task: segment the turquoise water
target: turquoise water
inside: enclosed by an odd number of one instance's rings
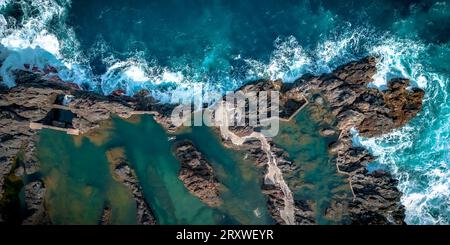
[[[305,201],[312,203],[312,208],[314,211],[317,224],[344,224],[348,221],[346,217],[341,216],[335,217],[326,217],[326,211],[333,201],[341,199],[351,199],[352,195],[350,187],[346,176],[337,173],[337,169],[333,160],[328,153],[328,145],[337,139],[337,135],[324,137],[319,134],[320,127],[330,127],[332,121],[328,121],[325,115],[312,110],[311,106],[307,106],[290,122],[282,122],[280,132],[274,139],[275,143],[284,149],[289,153],[289,158],[300,169],[291,176],[285,176],[288,185],[294,194],[294,199]]]
[[[16,68],[24,69],[23,64],[30,64],[42,69],[47,63],[56,67],[60,78],[80,84],[85,88],[107,93],[121,87],[130,95],[143,88],[150,90],[153,95],[164,102],[173,102],[192,96],[192,89],[200,85],[206,90],[224,92],[255,78],[283,78],[287,83],[306,73],[316,74],[329,71],[339,65],[366,55],[377,55],[380,59],[373,85],[383,89],[387,79],[393,76],[403,76],[411,79],[414,85],[426,90],[423,112],[406,127],[392,134],[376,140],[359,140],[379,157],[378,163],[390,169],[400,181],[400,187],[404,194],[402,201],[407,209],[407,222],[413,224],[450,223],[449,147],[447,142],[450,132],[450,105],[449,100],[450,78],[450,6],[448,1],[312,1],[232,1],[146,1],[142,0],[126,1],[84,1],[52,0],[1,1],[0,33],[2,47],[0,57],[3,61],[0,72],[6,85],[14,86],[14,78],[10,71]]]
[[[106,158],[105,153],[106,148],[102,146],[98,147],[86,138],[81,139],[81,142],[76,143],[73,137],[62,132],[43,129],[41,132],[40,141],[38,148],[38,157],[41,164],[41,168],[40,173],[47,188],[46,199],[46,203],[49,213],[51,219],[54,224],[98,224],[100,218],[102,214],[103,209],[107,204],[113,210],[111,220],[111,224],[136,224],[136,211],[134,199],[124,186],[113,180]]]
[[[142,122],[135,124],[123,121],[119,119],[114,120],[117,130],[114,135],[110,144],[112,146],[124,147],[127,157],[135,170],[140,181],[146,198],[154,211],[159,223],[164,224],[209,224],[220,223],[222,216],[217,210],[209,208],[198,199],[189,193],[177,176],[179,168],[179,164],[173,155],[171,149],[171,144],[168,140],[168,136],[158,124],[148,117],[144,117]]]
[[[262,174],[254,167],[252,162],[244,160],[244,154],[224,148],[215,134],[206,127],[180,133],[175,141],[170,141],[162,127],[149,116],[144,116],[131,121],[125,121],[115,117],[110,127],[99,130],[87,137],[73,137],[57,131],[45,130],[41,131],[38,155],[41,163],[40,173],[48,189],[46,196],[47,205],[52,222],[56,224],[97,224],[105,204],[112,208],[112,224],[136,224],[136,209],[134,199],[123,185],[113,180],[105,154],[111,148],[122,147],[142,186],[144,194],[160,224],[271,224],[273,221],[267,211],[266,200],[260,189]],[[178,178],[179,164],[172,152],[174,142],[185,139],[193,141],[211,163],[217,174],[218,180],[226,187],[221,190],[222,205],[217,208],[210,208],[189,192]]]
[[[216,135],[207,128],[193,128],[194,132],[186,132],[178,135],[174,141],[168,141],[168,136],[161,126],[148,116],[144,116],[138,124],[128,122],[118,119],[114,121],[117,129],[110,145],[124,146],[129,159],[133,164],[144,189],[144,193],[154,208],[160,224],[266,224],[272,222],[266,210],[266,200],[260,190],[260,184],[261,176],[253,166],[252,162],[243,160],[244,154],[233,153],[222,146]],[[221,195],[223,202],[222,206],[217,209],[209,208],[198,199],[190,194],[178,177],[180,165],[172,153],[173,144],[182,139],[190,139],[211,163],[217,172],[219,181],[224,184],[226,189],[221,191]],[[253,211],[258,208],[262,216],[256,217]]]
[[[188,132],[177,136],[177,140],[186,139],[192,141],[210,162],[217,172],[219,181],[225,186],[226,190],[222,192],[222,197],[224,201],[223,209],[235,216],[238,222],[246,224],[270,224],[274,223],[267,210],[266,200],[265,196],[261,195],[261,188],[263,177],[263,170],[255,167],[253,162],[245,159],[245,152],[231,150],[224,147],[221,142],[218,132],[213,132],[213,129],[206,127],[194,127]]]

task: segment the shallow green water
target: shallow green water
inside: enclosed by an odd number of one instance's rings
[[[311,109],[308,105],[294,118],[294,122],[282,122],[278,136],[274,138],[274,142],[288,152],[291,160],[299,167],[299,170],[291,176],[285,176],[286,181],[294,194],[294,199],[298,200],[311,201],[314,203],[315,216],[318,224],[331,224],[344,222],[343,218],[331,219],[325,217],[325,210],[330,205],[330,201],[339,196],[351,195],[351,191],[345,176],[338,174],[336,167],[328,153],[328,146],[337,136],[323,137],[319,134],[319,127],[322,123],[326,123],[327,118],[321,118],[321,124],[317,123],[313,117]]]
[[[261,176],[251,162],[244,160],[244,153],[234,152],[223,147],[214,133],[207,128],[199,128],[181,133],[174,142],[168,140],[169,135],[149,116],[143,116],[136,122],[125,121],[117,118],[113,118],[113,128],[103,144],[94,144],[85,137],[81,142],[73,137],[63,133],[47,130],[42,130],[39,148],[39,157],[42,163],[42,175],[48,187],[47,200],[50,215],[54,223],[61,224],[75,223],[80,224],[92,224],[97,223],[105,203],[109,203],[112,207],[113,223],[135,223],[135,203],[124,187],[112,179],[105,156],[107,150],[114,147],[124,147],[127,157],[137,174],[147,200],[154,211],[159,223],[164,224],[265,224],[273,222],[266,209],[266,200],[260,190]],[[172,152],[173,143],[182,139],[192,140],[212,164],[218,175],[219,180],[226,188],[222,192],[223,205],[218,208],[211,208],[189,193],[177,176],[179,169],[179,164]]]
[[[361,139],[361,144],[377,157],[375,168],[382,167],[390,170],[399,182],[398,186],[403,194],[401,202],[406,207],[406,223],[411,224],[450,224],[450,147],[448,141],[450,137],[450,31],[450,1],[436,0],[288,0],[284,1],[234,0],[131,0],[127,1],[115,0],[36,0],[30,1],[0,0],[0,35],[3,61],[0,72],[6,85],[15,85],[13,74],[14,69],[24,69],[25,64],[42,68],[49,64],[55,67],[63,80],[76,83],[85,88],[108,94],[119,88],[131,94],[145,88],[162,101],[178,102],[194,95],[199,84],[207,91],[223,93],[234,90],[246,82],[261,79],[283,79],[286,83],[308,73],[320,74],[368,55],[380,57],[374,85],[384,88],[388,79],[395,77],[410,78],[412,85],[422,87],[426,91],[422,112],[404,128],[377,139]],[[193,90],[186,94],[186,88]]]
[[[94,140],[83,137],[73,137],[57,131],[42,130],[38,153],[42,166],[40,174],[48,187],[46,199],[50,215],[55,224],[97,224],[106,203],[112,207],[112,223],[121,224],[132,224],[136,222],[134,201],[124,186],[112,179],[105,155],[106,151],[114,147],[123,147],[129,161],[137,174],[147,200],[154,211],[159,223],[164,224],[269,224],[274,223],[266,208],[266,198],[261,192],[262,173],[249,160],[245,160],[245,153],[227,149],[221,144],[218,134],[208,127],[197,127],[189,128],[175,135],[175,139],[169,140],[170,136],[148,115],[129,122],[115,117],[111,127],[98,131]],[[327,146],[334,137],[325,138],[318,135],[318,124],[311,120],[308,107],[295,118],[295,122],[282,123],[280,134],[273,140],[290,154],[291,159],[300,167],[300,171],[285,177],[296,199],[313,201],[317,221],[322,224],[340,222],[340,220],[329,220],[324,215],[324,211],[331,200],[338,195],[348,195],[349,191],[345,177],[337,175],[335,167],[327,153]],[[180,165],[172,153],[174,143],[186,139],[192,141],[213,166],[219,180],[225,187],[221,192],[223,203],[219,208],[211,208],[189,193],[177,176]]]
[[[82,144],[77,146],[73,137],[61,132],[49,130],[42,130],[40,142],[38,149],[38,154],[41,164],[41,173],[47,188],[46,201],[52,221],[56,224],[97,224],[101,215],[105,204],[108,203],[113,210],[111,220],[112,223],[123,224],[131,224],[136,223],[135,216],[135,206],[134,201],[131,196],[122,185],[114,181],[110,175],[109,168],[105,155],[105,147],[98,147],[85,138],[82,140]]]
[[[117,128],[118,129],[113,137],[111,144],[115,146],[123,146],[129,159],[139,178],[144,191],[144,195],[156,214],[158,221],[162,224],[212,224],[220,222],[221,216],[216,210],[209,208],[200,201],[196,197],[192,196],[177,177],[179,168],[179,164],[171,152],[171,144],[168,140],[168,136],[159,125],[154,122],[151,118],[143,116],[140,123],[131,123],[116,119],[114,121]]]
[[[238,223],[253,224],[270,224],[274,222],[268,213],[266,205],[266,199],[261,193],[262,170],[258,170],[251,161],[245,159],[245,152],[236,152],[225,148],[220,142],[219,136],[212,131],[213,129],[206,127],[194,127],[191,131],[176,137],[179,139],[190,139],[211,163],[218,174],[218,179],[227,189],[221,194],[224,201],[223,210],[233,216]],[[260,213],[257,215],[254,213]]]

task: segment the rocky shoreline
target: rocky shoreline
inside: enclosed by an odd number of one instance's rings
[[[397,188],[397,182],[388,172],[379,170],[371,173],[365,168],[367,164],[375,159],[368,151],[363,148],[353,145],[351,129],[356,129],[362,137],[375,137],[391,131],[404,125],[421,111],[424,91],[416,88],[408,89],[409,81],[405,79],[394,79],[389,81],[387,91],[381,91],[375,88],[370,88],[369,84],[376,72],[376,59],[370,57],[360,61],[351,63],[336,69],[333,73],[306,80],[301,79],[294,84],[292,92],[302,91],[311,101],[317,93],[324,101],[332,114],[336,119],[334,126],[340,133],[337,141],[330,146],[330,153],[336,156],[336,164],[339,172],[347,174],[354,196],[353,200],[348,200],[331,206],[327,212],[336,212],[335,207],[342,209],[348,209],[352,224],[404,224],[405,211],[403,206],[400,202],[401,193]]]
[[[221,199],[219,190],[221,186],[217,178],[211,165],[196,148],[192,142],[184,140],[186,141],[177,142],[174,150],[174,154],[181,164],[181,167],[178,176],[188,190],[195,196],[210,207],[217,207],[221,205]]]
[[[149,205],[145,199],[143,192],[138,180],[135,171],[131,167],[125,156],[125,152],[123,148],[113,148],[106,152],[106,154],[110,167],[111,172],[114,179],[119,182],[124,184],[129,190],[131,192],[136,203],[136,218],[137,224],[144,225],[153,225],[157,224],[155,216]],[[107,221],[108,212],[113,212],[106,208],[102,217],[102,221]]]
[[[99,225],[109,225],[111,224],[111,220],[112,210],[109,206],[105,206],[103,210],[102,214],[99,221]]]
[[[46,190],[44,183],[41,181],[35,181],[30,183],[25,186],[25,200],[27,212],[26,218],[24,219],[23,224],[28,225],[47,225],[52,223],[46,211],[45,205],[45,201],[44,203]]]
[[[421,109],[424,92],[419,89],[408,89],[409,81],[404,79],[395,79],[390,82],[387,91],[382,91],[368,86],[376,70],[376,58],[369,57],[337,68],[334,72],[317,77],[303,76],[290,85],[278,81],[260,80],[238,89],[245,92],[274,90],[280,92],[281,119],[289,119],[306,103],[324,106],[335,120],[331,128],[322,128],[322,135],[339,134],[337,141],[330,145],[329,151],[334,157],[338,172],[347,175],[354,195],[352,199],[334,200],[328,209],[326,215],[331,216],[339,212],[343,212],[350,217],[349,224],[404,224],[404,208],[400,202],[401,192],[396,188],[397,182],[388,172],[382,171],[368,172],[365,165],[375,159],[364,149],[353,145],[351,129],[357,130],[362,137],[375,137],[402,126],[414,117]],[[75,134],[84,134],[98,127],[102,121],[109,120],[114,114],[126,119],[135,114],[153,114],[157,122],[169,131],[176,130],[169,117],[174,105],[160,104],[144,92],[139,93],[133,97],[112,95],[104,96],[80,90],[72,84],[46,80],[36,74],[19,71],[16,76],[17,86],[10,89],[0,88],[0,200],[3,200],[6,177],[12,172],[19,177],[32,174],[39,170],[39,163],[36,156],[36,145],[39,128],[47,127]],[[45,188],[42,182],[37,182],[27,187],[26,203],[34,210],[31,220],[27,218],[23,223],[50,223],[45,208]],[[268,209],[277,223],[284,224],[285,220],[279,215],[285,204],[280,187],[265,180],[261,188],[268,198]],[[288,154],[268,140],[268,144],[277,167],[284,176],[291,174],[297,168],[289,159]],[[246,150],[257,166],[265,168],[269,159],[259,140],[248,140],[238,147]],[[295,224],[315,224],[314,209],[310,203],[300,200],[294,200]],[[217,204],[218,191],[214,188],[205,188],[214,191],[197,195],[213,206]],[[139,215],[141,223],[153,224],[157,222],[143,203],[143,210],[148,210]],[[255,130],[250,127],[230,127],[229,130],[237,135],[244,136]],[[201,168],[198,174],[196,168],[188,168],[184,165],[186,173],[212,176],[208,168]],[[225,138],[223,143],[229,147],[237,147]],[[120,178],[123,182],[133,186],[135,182]],[[203,186],[217,183],[205,181],[198,184]],[[18,156],[24,153],[20,164],[16,164]],[[6,222],[0,210],[0,221]],[[124,172],[126,165],[118,171]],[[134,193],[136,188],[129,188]]]
[[[369,57],[359,61],[350,63],[337,68],[334,72],[317,77],[311,76],[304,76],[291,84],[286,84],[281,81],[260,80],[244,86],[238,90],[245,92],[257,92],[271,90],[280,92],[280,106],[282,111],[294,112],[295,108],[284,109],[289,105],[303,105],[302,101],[305,97],[310,105],[325,108],[334,119],[333,128],[322,128],[320,132],[323,136],[339,133],[338,140],[330,145],[329,151],[335,158],[335,162],[338,172],[347,175],[353,195],[353,199],[334,200],[326,212],[325,216],[332,216],[338,213],[344,213],[349,216],[349,224],[404,224],[404,208],[400,201],[401,193],[397,188],[397,182],[388,172],[380,170],[369,173],[366,168],[367,164],[376,158],[363,148],[353,145],[352,140],[351,130],[356,129],[362,137],[375,137],[391,131],[404,125],[416,115],[421,109],[424,92],[417,88],[408,89],[409,81],[405,79],[394,79],[388,82],[388,88],[385,92],[368,86],[376,72],[376,58]],[[286,222],[279,216],[284,204],[280,187],[264,181],[262,188],[268,199],[268,208],[274,219],[282,225]],[[312,224],[316,223],[312,206],[307,202],[300,200],[295,200],[295,224]],[[258,141],[248,141],[243,144],[258,167],[265,167],[268,160]],[[279,167],[285,177],[295,171],[295,165],[288,160],[288,154],[279,148],[272,146],[273,152]],[[231,131],[238,135],[248,135],[254,130],[250,127],[230,127]],[[226,140],[224,144],[232,148],[233,144]],[[296,103],[286,103],[292,99]],[[284,117],[291,117],[288,113]]]

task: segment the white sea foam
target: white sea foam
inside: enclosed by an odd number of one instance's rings
[[[54,65],[60,63],[53,55],[44,50],[40,48],[34,48],[36,49],[28,48],[16,50],[13,51],[9,50],[5,50],[6,58],[4,59],[0,68],[0,74],[3,78],[3,82],[8,86],[11,87],[15,85],[14,76],[10,73],[17,69],[25,70],[24,64],[27,64],[31,67],[35,67],[39,69],[39,70],[43,70],[45,66],[44,64],[48,64],[50,63]]]
[[[318,44],[315,51],[312,53],[315,54],[314,60],[317,62],[316,68],[317,70],[315,74],[327,73],[331,71],[338,66],[350,61],[358,59],[360,55],[358,53],[360,50],[362,45],[360,44],[364,38],[364,37],[369,36],[368,29],[355,29],[353,30],[344,32],[343,34],[331,36],[324,41]]]
[[[436,166],[435,163],[430,163],[417,169],[418,174],[422,174],[421,178],[412,178],[403,173],[399,173],[404,181],[399,186],[401,190],[406,191],[402,198],[402,202],[406,208],[406,222],[413,224],[448,224],[449,220],[450,212],[450,171],[446,163],[441,163],[440,166]],[[425,189],[423,182],[426,182]]]
[[[426,89],[426,94],[423,104],[423,109],[412,122],[400,129],[394,131],[381,137],[368,139],[359,137],[358,133],[353,131],[353,143],[357,146],[362,146],[368,149],[373,155],[377,156],[377,162],[387,167],[399,181],[399,189],[403,193],[401,201],[406,206],[406,222],[410,224],[448,224],[450,220],[450,202],[449,198],[450,184],[450,169],[449,162],[450,146],[447,142],[450,135],[450,123],[448,119],[450,115],[450,99],[447,94],[449,81],[444,76],[428,71],[420,62],[428,47],[418,42],[390,37],[384,37],[381,42],[370,46],[369,53],[377,56],[379,60],[372,85],[385,90],[387,81],[393,77],[402,77],[409,78],[412,82],[411,86]]]
[[[196,69],[187,65],[182,67],[164,67],[155,62],[148,62],[139,55],[131,56],[123,61],[113,56],[103,57],[104,63],[109,65],[105,73],[94,77],[88,63],[88,58],[80,52],[77,39],[72,29],[66,26],[59,27],[61,33],[54,32],[59,28],[48,28],[52,20],[63,19],[70,0],[59,4],[53,0],[20,1],[22,5],[25,17],[20,24],[0,14],[0,58],[2,62],[0,73],[7,86],[14,86],[13,69],[26,69],[24,64],[42,69],[47,65],[57,68],[59,77],[63,80],[83,84],[89,84],[91,89],[101,91],[106,94],[120,88],[130,95],[142,89],[148,89],[154,97],[166,103],[175,103],[182,99],[190,99],[202,87],[207,93],[215,94],[234,89],[246,81],[259,78],[282,79],[289,83],[305,73],[319,74],[330,71],[338,66],[367,55],[374,55],[378,57],[377,69],[372,86],[384,89],[388,80],[396,76],[410,78],[414,86],[428,89],[423,111],[414,124],[395,131],[380,138],[368,139],[359,138],[356,131],[354,143],[368,148],[378,158],[378,162],[389,167],[399,180],[399,188],[404,194],[401,202],[407,207],[407,223],[450,223],[449,199],[449,159],[442,159],[450,149],[444,142],[450,137],[449,108],[450,100],[447,95],[449,81],[445,80],[441,75],[428,72],[419,62],[420,56],[428,48],[419,42],[395,38],[389,35],[380,35],[367,29],[356,29],[325,38],[310,50],[302,47],[295,37],[279,38],[274,41],[274,51],[267,62],[237,55],[234,59],[244,61],[248,67],[244,77],[235,78],[225,75],[219,83],[216,77],[209,77],[200,68]],[[109,46],[102,40],[89,54],[94,55],[106,53]],[[424,165],[411,170],[408,161],[412,162],[414,158],[420,158]],[[13,1],[0,0],[0,10]],[[414,151],[409,159],[398,152]],[[428,128],[435,128],[428,136],[420,133]],[[205,60],[205,66],[209,65],[212,57],[208,56]],[[437,106],[433,101],[445,101]],[[417,147],[422,144],[426,146],[423,150]]]
[[[282,79],[287,82],[289,82],[296,78],[300,75],[306,73],[312,61],[303,48],[293,36],[291,36],[284,39],[278,38],[275,40],[274,45],[275,50],[272,54],[268,63],[264,63],[254,59],[243,59],[250,68],[247,71],[247,79],[265,78],[276,79]]]
[[[235,78],[228,75],[220,77],[208,77],[201,68],[185,67],[165,67],[159,66],[157,61],[148,64],[142,57],[131,57],[125,60],[119,60],[114,57],[104,57],[103,61],[110,66],[104,74],[97,76],[93,76],[86,58],[76,49],[78,43],[72,29],[67,27],[67,34],[64,40],[58,40],[54,34],[47,31],[47,26],[52,19],[64,17],[65,6],[58,5],[54,0],[41,0],[24,9],[37,13],[24,19],[21,28],[13,29],[3,32],[2,44],[11,51],[22,50],[26,48],[42,49],[55,57],[46,54],[46,59],[37,60],[22,54],[19,59],[14,58],[14,62],[8,61],[8,66],[2,67],[2,74],[10,87],[14,84],[10,72],[15,69],[23,69],[23,64],[29,64],[39,67],[50,65],[57,67],[61,79],[79,84],[89,84],[90,89],[99,89],[106,94],[120,88],[130,95],[142,89],[152,90],[154,96],[164,102],[176,101],[175,95],[186,97],[192,88],[202,84],[204,89],[212,93],[223,92],[235,89],[246,81],[262,78],[281,79],[289,83],[305,73],[318,74],[331,71],[337,66],[354,59],[359,58],[354,52],[364,34],[361,30],[356,30],[334,38],[327,39],[320,43],[313,52],[307,52],[293,36],[285,38],[279,38],[274,41],[274,51],[267,63],[257,60],[238,56],[236,59],[242,59],[248,66],[245,77]],[[109,47],[104,40],[99,40],[97,46],[90,51],[91,55],[104,54]],[[225,80],[218,84],[217,79]],[[210,60],[208,55],[204,60]]]
[[[21,28],[3,28],[1,35],[1,44],[10,49],[38,48],[39,47],[47,51],[60,58],[59,49],[59,42],[56,36],[47,31],[47,26],[50,21],[56,18],[60,18],[63,14],[65,10],[64,6],[58,5],[55,1],[49,0],[35,0],[33,1],[16,3],[21,5],[24,12],[25,18],[19,23],[15,23]],[[4,1],[3,7],[12,2],[10,1]],[[6,24],[7,22],[4,17],[1,23]]]
[[[393,37],[383,37],[381,43],[370,47],[369,53],[377,57],[378,57],[377,68],[377,72],[373,78],[371,85],[381,89],[386,89],[387,81],[394,77],[402,77],[411,79],[414,87],[426,88],[426,79],[423,75],[422,66],[417,62],[420,54],[425,50],[425,46],[420,43],[409,40],[395,38]]]
[[[373,155],[377,156],[377,162],[388,167],[399,181],[398,187],[403,194],[401,200],[406,209],[406,222],[410,224],[448,224],[450,220],[450,168],[449,164],[450,144],[446,141],[450,136],[450,123],[447,119],[450,115],[450,106],[440,104],[439,113],[433,111],[436,103],[450,100],[438,85],[429,91],[424,101],[424,110],[411,123],[402,128],[380,137],[370,139],[359,137],[357,133],[353,133],[355,145],[362,146],[368,149]],[[426,76],[445,79],[435,74],[428,73]],[[441,81],[433,84],[448,84],[448,81]]]
[[[0,0],[0,9],[6,6],[9,1],[10,0]]]
[[[19,4],[25,15],[20,22],[12,18],[5,18],[2,14],[0,20],[1,25],[0,32],[0,43],[2,47],[2,66],[0,69],[0,75],[2,75],[4,81],[7,86],[14,86],[14,78],[11,72],[18,69],[24,71],[26,64],[30,67],[36,67],[42,70],[47,65],[63,69],[64,65],[63,58],[61,54],[61,44],[55,34],[49,32],[47,27],[52,20],[60,18],[65,14],[65,6],[59,4],[52,0],[36,0],[34,1],[22,1],[13,3],[13,1],[4,1],[0,7],[2,9],[10,4]]]

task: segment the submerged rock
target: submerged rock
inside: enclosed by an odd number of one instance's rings
[[[338,140],[330,146],[330,152],[334,157],[339,172],[347,175],[353,194],[353,199],[332,200],[332,204],[327,210],[325,215],[329,217],[344,216],[350,216],[350,223],[357,224],[404,224],[404,208],[400,202],[401,193],[396,186],[397,182],[390,174],[384,171],[369,173],[365,165],[375,159],[366,150],[352,145],[352,137],[350,130],[355,127],[363,137],[371,137],[378,136],[391,131],[404,125],[410,120],[421,110],[424,91],[418,88],[408,89],[409,83],[408,79],[394,79],[388,82],[388,90],[382,91],[368,86],[376,72],[376,58],[369,57],[364,59],[341,66],[331,73],[316,77],[308,75],[300,78],[292,84],[285,84],[278,81],[262,80],[243,86],[239,91],[262,91],[268,89],[280,92],[281,101],[287,101],[286,98],[300,100],[306,98],[314,109],[318,109],[314,104],[327,107],[332,118],[328,123],[332,123],[334,128],[322,128],[319,133],[325,137],[339,134]],[[268,196],[268,208],[274,219],[279,223],[284,223],[280,216],[280,211],[284,206],[279,187],[265,183],[262,188],[264,193]],[[311,224],[316,222],[312,211],[295,201],[295,220],[297,224]],[[267,158],[256,141],[249,141],[243,145],[249,152],[257,166],[265,166]],[[287,154],[278,149],[277,162],[284,175],[290,175],[297,169],[286,160]],[[230,127],[230,130],[241,136],[253,131],[250,126],[244,127]],[[293,111],[289,107],[289,103],[280,102],[280,111]],[[224,141],[226,145],[233,147],[230,142]]]
[[[182,181],[184,185],[193,195],[197,197],[203,202],[209,206],[214,207],[220,206],[222,202],[220,198],[220,186],[221,186],[216,177],[213,169],[211,165],[195,147],[192,142],[186,140],[181,142],[176,143],[174,150],[174,154],[181,164],[179,173],[178,174],[178,178]]]
[[[157,121],[170,128],[170,124],[163,124],[168,120],[163,116],[169,112],[170,105],[163,105],[158,103],[150,97],[139,95],[134,97],[120,96],[104,96],[81,90],[76,86],[59,81],[45,79],[41,75],[23,71],[18,71],[16,75],[17,86],[9,88],[0,85],[0,201],[4,194],[5,177],[13,170],[15,160],[20,152],[24,152],[23,163],[14,170],[21,176],[32,174],[38,171],[40,167],[35,152],[39,129],[47,127],[56,130],[64,131],[70,134],[79,134],[84,135],[101,126],[105,120],[110,120],[113,115],[127,118],[135,114],[149,113],[154,114]]]
[[[382,91],[368,86],[376,71],[376,58],[369,57],[337,68],[333,73],[315,77],[302,78],[295,82],[291,90],[303,94],[308,98],[313,98],[315,94],[319,93],[329,108],[336,121],[334,126],[340,133],[337,141],[330,146],[330,153],[334,155],[338,171],[347,175],[354,195],[352,200],[341,201],[332,205],[327,212],[331,214],[339,212],[337,208],[345,210],[350,217],[350,222],[354,224],[404,224],[404,208],[400,201],[401,194],[397,187],[397,181],[388,173],[384,171],[369,173],[366,168],[367,163],[373,161],[374,157],[366,150],[353,145],[350,129],[355,128],[363,137],[372,137],[387,133],[406,124],[410,120],[421,110],[424,91],[418,88],[408,89],[409,83],[408,79],[394,79],[388,82],[388,90]]]
[[[397,183],[389,173],[382,171],[369,173],[366,168],[367,163],[375,159],[366,150],[352,145],[352,136],[350,129],[355,128],[363,137],[372,137],[381,135],[402,126],[414,117],[421,109],[424,92],[416,88],[408,89],[409,81],[405,79],[395,79],[389,82],[387,91],[382,91],[368,86],[376,71],[376,58],[369,57],[340,67],[331,73],[320,76],[305,76],[290,84],[286,84],[279,81],[261,80],[243,86],[240,91],[265,91],[272,90],[280,92],[280,117],[285,120],[290,120],[305,104],[326,106],[332,118],[333,128],[322,128],[321,132],[323,136],[339,135],[337,140],[330,147],[330,152],[334,157],[339,172],[347,175],[354,195],[352,199],[334,200],[326,212],[328,216],[348,215],[352,224],[404,224],[404,208],[400,202],[401,192],[396,188]],[[170,114],[175,105],[161,104],[143,92],[132,97],[126,96],[104,96],[81,90],[71,84],[53,80],[46,80],[39,75],[28,72],[17,72],[16,77],[17,87],[10,88],[0,87],[0,201],[3,197],[5,178],[13,169],[15,160],[21,150],[25,152],[24,163],[18,167],[17,173],[21,175],[32,174],[39,169],[35,148],[38,129],[47,127],[73,134],[85,134],[100,126],[102,121],[108,120],[114,115],[126,118],[136,114],[153,114],[156,120],[168,130],[176,129],[170,120]],[[184,166],[180,175],[183,181],[188,181],[187,187],[209,205],[214,206],[219,205],[218,184],[210,167],[200,154],[188,145],[178,153]],[[130,167],[124,156],[114,151],[109,151],[115,177],[129,187],[135,197],[139,212],[138,221],[144,224],[152,224],[156,223],[148,205],[145,201],[134,172]],[[283,223],[280,213],[285,204],[280,197],[280,187],[269,181],[264,181],[262,189],[268,198],[268,208],[274,219],[279,223]],[[237,147],[232,145],[229,140],[224,140],[224,145],[246,150],[257,166],[265,168],[269,157],[258,140],[251,139]],[[284,176],[292,174],[298,168],[288,160],[288,154],[267,139],[277,167]],[[315,224],[314,209],[299,200],[294,201],[295,224]],[[239,136],[244,136],[255,130],[249,126],[230,127],[230,131]],[[33,198],[39,199],[40,192],[29,188],[26,202],[36,203]],[[67,112],[72,113],[70,119],[59,115]],[[345,210],[345,214],[336,209]]]
[[[51,221],[46,210],[45,205],[45,197],[46,189],[44,183],[41,181],[35,181],[30,183],[25,186],[25,195],[26,213],[26,217],[23,222],[23,224],[28,225],[38,225],[36,224],[42,225],[51,224]]]
[[[296,215],[303,211],[295,202],[293,195],[286,183],[283,177],[297,171],[297,166],[288,160],[289,156],[287,152],[275,145],[270,138],[266,138],[255,129],[255,127],[246,123],[246,126],[240,126],[230,125],[226,127],[229,132],[224,134],[222,127],[220,132],[225,145],[236,150],[246,150],[250,159],[254,162],[256,166],[264,169],[263,174],[263,183],[261,187],[262,191],[267,197],[267,202],[268,210],[274,220],[279,224],[315,224],[313,212],[304,212],[303,215]],[[254,101],[259,99],[255,97],[262,91],[274,91],[279,93],[280,97],[279,106],[281,120],[290,120],[308,103],[303,94],[297,93],[291,93],[286,89],[290,86],[284,84],[279,80],[274,81],[268,80],[260,80],[243,86],[236,91],[243,94],[255,96]],[[232,133],[235,139],[240,137],[237,141],[244,141],[237,145],[233,143],[232,137],[223,137]],[[246,110],[244,116],[246,122],[249,122],[250,115]],[[272,102],[267,109],[268,113],[271,108]],[[260,110],[259,113],[265,113]]]
[[[336,134],[336,131],[332,129],[322,129],[321,131],[320,129],[320,134],[321,136],[325,136],[326,137],[331,136]]]
[[[99,224],[102,225],[110,225],[111,221],[112,209],[108,206],[106,206],[103,210],[101,217],[99,221]]]
[[[144,225],[153,225],[157,224],[155,217],[143,194],[142,188],[140,185],[135,172],[130,166],[125,156],[124,148],[114,148],[109,150],[106,154],[110,167],[113,177],[117,181],[122,183],[129,189],[133,196],[136,202],[137,212],[137,223]]]

